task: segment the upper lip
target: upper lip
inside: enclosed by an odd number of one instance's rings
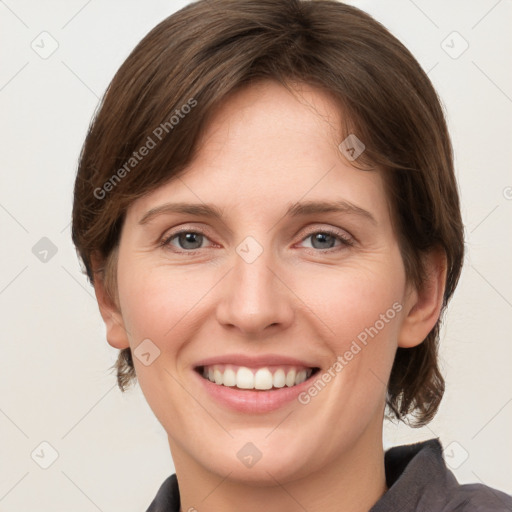
[[[209,366],[217,364],[232,364],[237,366],[254,367],[276,366],[283,365],[295,366],[309,368],[314,368],[319,367],[312,363],[294,358],[276,354],[267,354],[256,356],[250,356],[242,354],[226,354],[204,359],[196,363],[195,367]]]

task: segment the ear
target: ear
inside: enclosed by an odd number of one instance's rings
[[[119,307],[110,297],[107,292],[105,285],[105,276],[106,272],[103,269],[103,262],[96,254],[91,257],[94,275],[94,288],[96,297],[101,315],[106,327],[106,335],[108,343],[115,348],[122,349],[130,347],[129,342],[121,312]]]
[[[398,338],[398,347],[409,348],[421,344],[435,325],[439,318],[443,302],[447,271],[447,262],[446,255],[443,249],[437,248],[431,250],[423,259],[425,270],[425,280],[419,289],[411,285],[411,290],[406,300],[405,315]]]

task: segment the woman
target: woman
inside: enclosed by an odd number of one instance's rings
[[[438,439],[383,451],[382,428],[385,411],[399,419],[413,418],[417,427],[428,423],[436,413],[445,388],[437,359],[440,317],[456,287],[463,261],[463,231],[449,135],[439,100],[429,80],[409,51],[381,25],[358,9],[330,0],[203,0],[190,5],[160,23],[140,43],[115,75],[85,140],[75,186],[72,237],[94,288],[110,344],[120,350],[117,366],[119,388],[123,391],[136,377],[153,412],[167,432],[176,472],[163,483],[148,511],[284,511],[511,510],[512,498],[484,485],[459,485],[444,463]]]

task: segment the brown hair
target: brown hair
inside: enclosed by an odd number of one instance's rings
[[[305,83],[319,88],[336,99],[347,121],[343,134],[354,133],[367,147],[354,164],[362,169],[376,167],[384,171],[388,197],[408,279],[419,287],[423,278],[422,255],[438,246],[446,252],[448,266],[443,311],[454,290],[460,276],[464,250],[463,231],[451,144],[440,101],[427,75],[411,54],[386,28],[360,9],[332,0],[199,0],[160,22],[135,48],[114,77],[91,124],[81,153],[74,193],[72,238],[91,283],[99,272],[113,301],[117,305],[116,268],[117,248],[126,210],[133,201],[182,173],[193,158],[198,140],[215,108],[234,91],[258,80],[275,79],[290,89],[291,83]],[[428,423],[436,412],[444,391],[444,382],[437,363],[440,319],[421,345],[411,348],[398,348],[388,384],[387,403],[392,415],[403,421],[408,414],[415,415],[414,427]],[[116,365],[118,384],[122,391],[136,376],[129,347],[120,351]],[[98,254],[103,268],[93,268],[92,257]]]

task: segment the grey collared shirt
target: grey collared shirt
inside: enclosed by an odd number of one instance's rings
[[[385,468],[388,490],[368,512],[512,512],[512,496],[482,484],[474,484],[460,485],[446,465],[442,455],[442,448],[438,439],[432,439],[424,442],[390,448],[385,455]],[[176,474],[172,474],[164,481],[147,512],[180,512],[180,499]]]

